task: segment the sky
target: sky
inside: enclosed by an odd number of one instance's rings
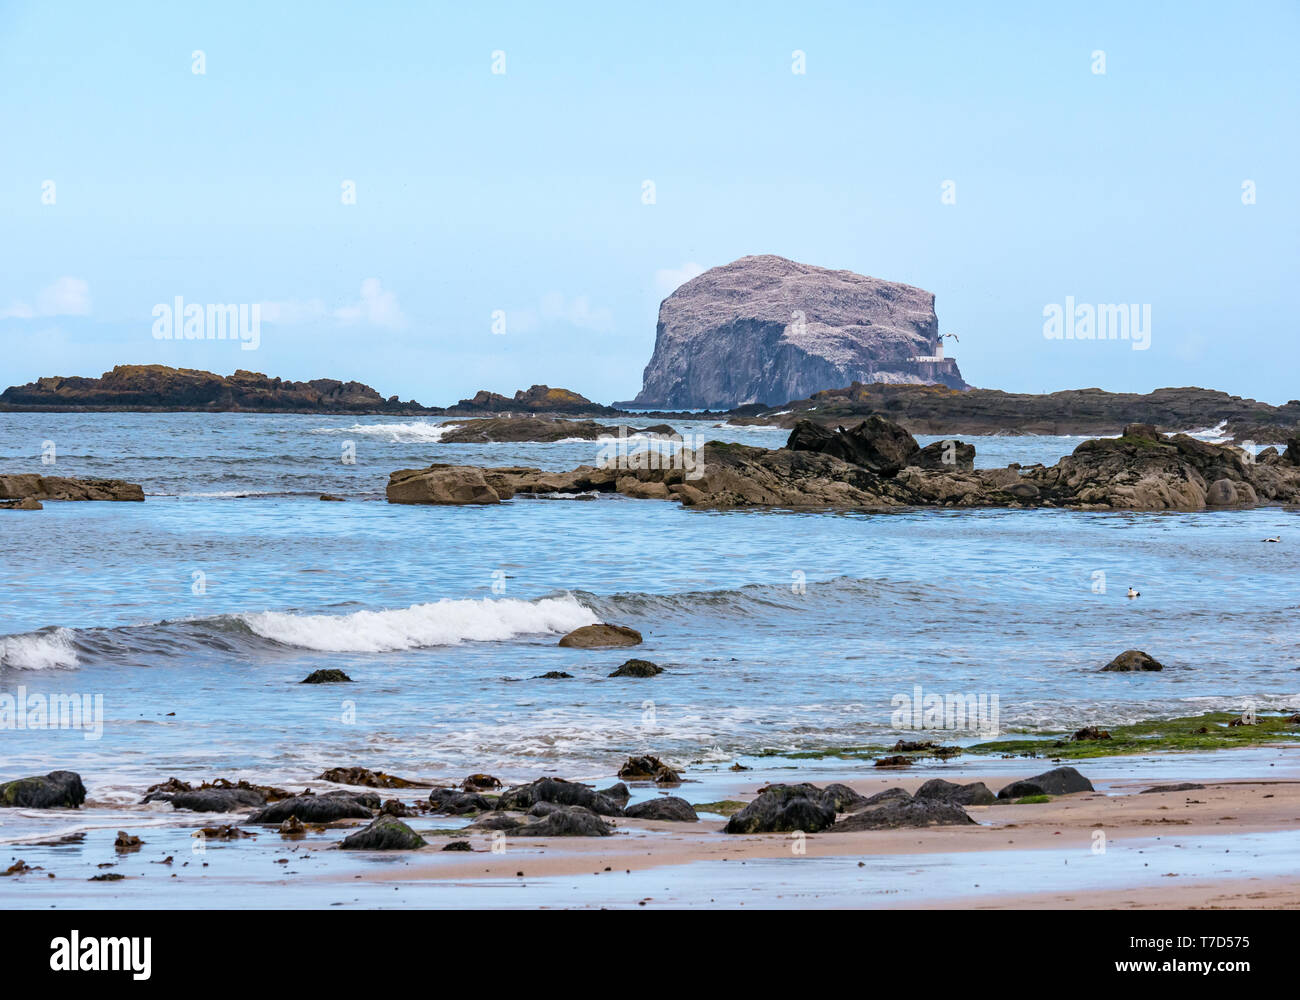
[[[561,3],[0,3],[0,388],[51,375],[97,375],[120,363],[161,363],[227,373],[243,368],[289,379],[355,378],[388,395],[444,406],[483,388],[508,394],[537,382],[570,388],[603,402],[633,398],[653,347],[658,303],[685,279],[748,254],[769,253],[919,286],[934,293],[939,323],[968,383],[1026,393],[1093,386],[1124,392],[1196,384],[1277,403],[1300,396],[1300,344],[1293,308],[1300,270],[1300,73],[1300,3],[1209,3]],[[1150,306],[1150,344],[1046,338],[1045,310],[1072,302]],[[234,340],[158,340],[155,306],[257,303],[262,320],[256,351]]]

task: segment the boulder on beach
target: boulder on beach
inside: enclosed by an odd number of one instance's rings
[[[374,820],[366,827],[344,838],[339,844],[339,848],[345,850],[413,850],[426,846],[427,842],[400,819],[390,815],[382,815]]]
[[[603,623],[584,626],[570,632],[561,638],[557,644],[562,647],[577,648],[600,648],[633,646],[641,644],[642,636],[640,632],[628,627]]]
[[[676,796],[656,796],[651,799],[626,808],[625,815],[630,818],[682,822],[698,822],[698,815],[688,801]]]
[[[724,831],[729,834],[744,834],[801,831],[805,833],[814,833],[832,827],[836,818],[835,806],[823,801],[823,790],[809,784],[790,785],[778,784],[765,787],[748,805],[730,817]]]
[[[1101,672],[1118,672],[1159,671],[1164,670],[1163,665],[1148,654],[1140,650],[1130,648],[1117,656],[1105,666],[1101,668]]]
[[[965,806],[970,805],[988,805],[996,802],[996,796],[983,782],[976,782],[963,785],[936,778],[924,783],[915,794],[915,798],[932,800]]]
[[[434,788],[428,799],[432,812],[455,815],[492,811],[496,804],[479,793],[450,787],[446,788]]]
[[[503,791],[497,801],[496,809],[506,811],[527,811],[538,802],[547,802],[565,806],[575,805],[580,806],[600,815],[619,816],[624,813],[621,805],[588,785],[550,777],[543,777],[525,785],[515,786]]]
[[[1027,779],[1022,779],[1011,783],[1000,790],[997,797],[1002,800],[1041,795],[1064,795],[1084,791],[1094,791],[1093,785],[1073,767],[1061,766]]]
[[[662,668],[650,661],[635,658],[628,660],[608,675],[610,678],[619,677],[648,678],[664,672]]]
[[[577,805],[557,805],[540,820],[513,828],[513,836],[543,837],[554,836],[608,836],[614,834],[614,827],[590,809]]]
[[[909,799],[894,798],[883,800],[853,812],[833,825],[829,832],[850,832],[868,830],[915,828],[943,825],[974,825],[975,821],[958,805],[953,802],[929,797],[914,797]]]
[[[76,808],[83,804],[86,798],[86,790],[79,774],[71,771],[57,770],[46,775],[21,778],[0,784],[0,807],[10,807],[39,809],[58,808]]]

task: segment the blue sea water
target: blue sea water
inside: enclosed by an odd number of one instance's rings
[[[1041,510],[913,510],[882,514],[688,510],[671,503],[605,496],[593,501],[519,500],[498,506],[449,508],[389,505],[382,499],[389,472],[437,461],[566,469],[596,460],[598,443],[443,445],[439,421],[414,418],[231,414],[0,414],[0,471],[122,478],[144,484],[145,503],[48,503],[42,512],[0,512],[0,694],[102,696],[103,733],[0,728],[0,778],[66,767],[94,777],[92,799],[129,803],[156,780],[226,776],[300,785],[327,766],[357,764],[399,773],[453,777],[481,769],[524,779],[543,772],[606,776],[631,752],[651,751],[679,764],[728,762],[770,750],[803,751],[916,736],[915,726],[894,716],[900,699],[916,692],[997,697],[999,730],[1049,730],[1219,709],[1300,707],[1300,520],[1285,508],[1162,515]],[[980,466],[1056,461],[1078,438],[975,438]],[[636,651],[560,649],[561,633],[601,619],[636,627],[646,638]],[[783,443],[785,431],[686,421],[679,431],[767,446]],[[1098,668],[1127,648],[1142,648],[1167,665],[1161,674],[1100,674]],[[656,661],[666,672],[648,681],[607,678],[629,654]],[[296,682],[318,667],[343,668],[356,683],[306,687]],[[54,442],[55,465],[41,464],[43,442]],[[943,732],[944,740],[973,742],[976,732]],[[342,495],[347,503],[320,502],[321,491]],[[557,669],[571,680],[535,679]]]

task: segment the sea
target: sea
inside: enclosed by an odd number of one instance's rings
[[[445,444],[446,419],[311,415],[159,413],[0,414],[0,471],[120,478],[142,484],[146,502],[47,502],[42,512],[0,511],[0,780],[68,768],[84,775],[93,802],[132,807],[153,782],[224,777],[298,787],[328,767],[357,765],[441,781],[485,771],[516,781],[541,775],[610,776],[629,754],[649,752],[685,769],[775,758],[797,762],[851,747],[926,737],[957,745],[1210,711],[1300,708],[1300,519],[1288,508],[1176,513],[913,509],[888,512],[710,511],[620,497],[528,499],[477,507],[401,506],[384,501],[390,472],[440,462],[567,469],[596,462],[600,442]],[[977,467],[1056,462],[1080,437],[974,437]],[[573,650],[556,644],[565,632],[596,621],[632,626],[645,636],[636,649]],[[682,433],[776,448],[788,431],[691,419],[674,425]],[[1102,665],[1135,647],[1164,663],[1160,673],[1100,673]],[[647,680],[607,676],[631,656],[656,662],[665,672]],[[319,668],[342,669],[352,684],[301,685]],[[16,817],[1,817],[0,841],[27,830]],[[983,706],[967,713],[915,711],[937,704]],[[64,706],[41,722],[31,705]]]

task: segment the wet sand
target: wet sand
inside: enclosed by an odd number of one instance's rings
[[[323,907],[576,907],[677,906],[1005,908],[1259,908],[1300,906],[1300,766],[1295,748],[1273,747],[1247,751],[1102,759],[1078,764],[1098,789],[1037,804],[967,807],[976,826],[810,834],[725,835],[722,817],[705,814],[697,824],[616,819],[618,834],[605,838],[494,838],[488,833],[457,833],[467,820],[426,816],[409,821],[431,844],[417,852],[341,852],[333,847],[349,829],[341,826],[297,840],[282,839],[274,828],[251,828],[257,837],[209,844],[196,854],[191,831],[219,818],[151,809],[134,817],[113,814],[99,827],[93,809],[79,810],[85,836],[67,844],[9,843],[0,859],[21,857],[41,870],[0,880],[0,903],[7,907]],[[865,795],[898,785],[911,791],[938,772],[953,781],[983,781],[993,789],[1048,768],[1050,760],[986,760],[893,773],[836,761],[742,772],[705,773],[669,791],[693,801],[746,800],[769,781],[842,781]],[[123,855],[112,851],[112,837],[120,824],[144,837],[145,848]],[[1204,783],[1204,789],[1140,795],[1144,788],[1174,780]],[[469,839],[472,852],[442,852],[451,839]],[[107,872],[123,874],[119,881],[90,883],[89,877]],[[633,788],[636,801],[660,794],[652,786]],[[405,801],[424,796],[415,790],[393,793]],[[1260,776],[1224,778],[1245,771]]]

